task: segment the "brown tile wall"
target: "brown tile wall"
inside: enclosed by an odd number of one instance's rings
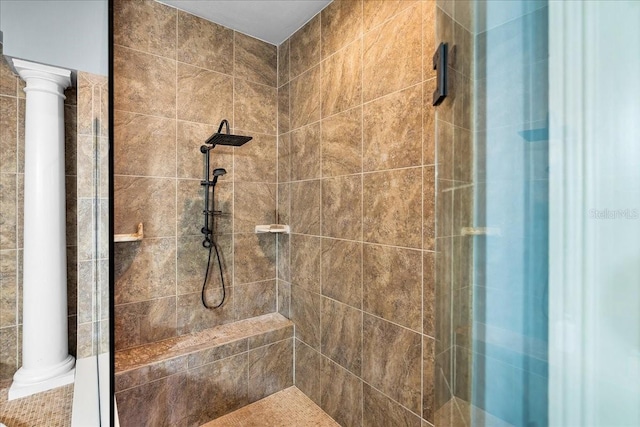
[[[114,60],[115,233],[134,233],[139,222],[144,224],[145,237],[142,242],[117,243],[115,289],[116,349],[122,349],[192,332],[241,319],[276,311],[276,238],[272,235],[254,235],[254,225],[275,223],[277,188],[277,47],[154,1],[133,1],[117,0],[114,4]],[[198,148],[217,129],[221,119],[228,119],[233,133],[252,135],[254,140],[239,148],[217,146],[211,154],[212,167],[226,168],[228,173],[220,179],[216,188],[216,208],[227,214],[217,218],[216,225],[227,287],[227,300],[221,309],[207,311],[200,302],[200,292],[207,262],[207,250],[202,247],[202,155]],[[219,275],[214,254],[208,297],[211,305],[221,297]]]
[[[292,234],[278,236],[278,270],[279,310],[296,323],[295,384],[342,425],[426,425],[434,422],[433,383],[435,339],[434,305],[435,213],[435,111],[430,103],[435,84],[431,58],[435,49],[435,1],[384,1],[336,0],[278,47],[278,205],[280,222],[291,224]]]
[[[25,102],[24,83],[13,71],[2,54],[2,44],[0,44],[0,379],[10,379],[21,364],[22,304],[23,202],[24,174],[24,122]],[[65,158],[67,218],[67,256],[69,351],[73,356],[85,353],[77,350],[85,346],[77,340],[78,321],[92,308],[87,300],[78,301],[78,277],[83,274],[78,261],[79,251],[90,246],[91,242],[87,240],[84,234],[79,234],[77,228],[80,223],[78,219],[80,206],[78,191],[78,146],[80,130],[77,126],[77,117],[80,111],[85,111],[85,105],[78,105],[76,85],[65,90]]]

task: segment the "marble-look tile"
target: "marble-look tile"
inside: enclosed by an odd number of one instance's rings
[[[423,249],[428,250],[435,250],[436,226],[436,170],[435,166],[423,167]]]
[[[322,232],[323,236],[340,238],[352,240],[360,240],[362,231],[362,175],[353,175],[341,177],[322,179]]]
[[[258,133],[251,133],[253,139],[242,147],[235,150],[234,157],[235,173],[234,177],[236,182],[242,181],[251,182],[266,182],[273,183],[277,182],[277,170],[275,166],[277,161],[277,137]]]
[[[229,75],[233,74],[233,30],[204,19],[182,11],[178,11],[177,52],[177,60],[188,64]]]
[[[363,309],[370,313],[419,332],[422,330],[421,312],[422,308],[422,255],[420,251],[407,249],[365,244],[363,250]]]
[[[95,321],[97,302],[97,297],[94,293],[95,283],[97,277],[94,277],[94,273],[96,261],[79,261],[77,267],[78,282],[77,287],[77,318],[79,323],[85,323]]]
[[[67,314],[70,316],[76,316],[78,313],[78,271],[77,246],[67,246],[66,250],[67,264],[66,270],[67,276]],[[14,294],[10,298],[14,299],[13,303],[17,304],[17,294],[14,290]],[[4,288],[0,292],[4,304],[7,298],[3,296]],[[3,315],[2,306],[0,306],[0,322]],[[9,280],[11,280],[11,270],[7,270]],[[0,252],[0,263],[3,256],[3,252]],[[0,327],[9,326],[1,323]],[[16,272],[15,279],[17,285],[17,271]],[[13,268],[17,270],[17,266],[15,264]],[[17,256],[17,251],[13,255]],[[8,253],[12,251],[5,251]],[[16,317],[14,312],[14,318]]]
[[[454,163],[453,178],[457,181],[467,183],[473,182],[474,170],[473,142],[472,131],[458,127],[454,127]]]
[[[239,77],[253,82],[263,84],[277,88],[277,64],[278,56],[277,47],[273,45],[263,41],[235,31],[234,36],[234,52],[235,60],[234,69],[235,77]]]
[[[356,106],[362,104],[362,41],[359,39],[355,41],[323,61],[321,65],[322,73],[322,90],[321,94],[322,104],[322,117],[324,118]],[[350,2],[351,0],[341,0],[331,4]]]
[[[76,151],[77,171],[75,192],[77,197],[86,198],[91,198],[95,197],[95,191],[97,166],[95,153],[99,149],[98,145],[99,141],[97,138],[87,135],[79,135],[77,138]]]
[[[435,337],[436,330],[435,327],[436,320],[435,305],[436,296],[435,287],[436,282],[435,271],[435,262],[436,256],[434,252],[428,252],[424,251],[423,256],[423,334]]]
[[[321,116],[321,66],[317,65],[291,81],[290,86],[290,125],[292,130],[296,129],[307,124],[320,120]]]
[[[277,222],[280,224],[290,224],[291,220],[290,209],[290,199],[291,193],[290,189],[291,185],[290,183],[278,184],[278,191]]]
[[[249,387],[249,402],[254,402],[293,385],[293,338],[289,338],[272,344],[254,349],[249,351],[249,377],[248,381]]]
[[[322,391],[321,376],[321,366],[323,357],[319,352],[298,339],[295,339],[295,385],[300,390],[318,405],[321,405],[321,395]]]
[[[309,291],[299,286],[291,285],[291,320],[295,323],[296,327],[295,333],[297,338],[316,350],[320,350],[320,323],[321,299],[320,295]]]
[[[325,238],[322,242],[321,268],[322,276],[322,294],[336,300],[356,308],[361,308],[362,304],[362,243]]]
[[[11,97],[0,96],[0,171],[3,173],[17,173],[18,151],[17,153],[18,145],[17,143],[18,139],[17,127],[18,119],[18,99]]]
[[[322,298],[321,329],[321,345],[322,353],[329,358],[354,374],[360,376],[361,372],[362,338],[362,312],[349,306],[340,303],[324,297]]]
[[[217,132],[218,124],[204,124],[188,122],[179,120],[177,123],[177,177],[203,180],[203,155],[199,149],[213,133]],[[210,152],[210,160],[212,165],[216,168],[224,168],[227,172],[223,179],[225,180],[232,181],[234,176],[233,159],[233,147],[217,146],[214,150]]]
[[[275,223],[277,185],[275,184],[248,182],[236,182],[234,190],[234,232],[239,233],[253,233],[256,225]]]
[[[275,236],[270,233],[263,234],[236,234],[234,237],[234,258],[235,270],[234,285],[274,279],[276,275],[276,259]]]
[[[277,63],[278,71],[278,88],[285,84],[289,82],[290,50],[289,51],[290,43],[290,39],[286,39],[283,43],[279,45],[277,49],[278,53]]]
[[[255,132],[273,135],[277,135],[277,119],[278,107],[277,88],[247,81],[240,79],[235,79],[234,90],[234,105],[233,103],[235,123],[234,128],[244,130],[248,132]]]
[[[77,96],[76,100],[77,102],[75,111],[77,116],[76,121],[77,122],[76,133],[84,135],[98,135],[98,129],[96,125],[97,114],[94,114],[93,108],[94,106],[94,96],[99,96],[99,89],[96,90],[95,85],[92,79],[93,75],[89,73],[79,73],[77,77]],[[138,51],[130,50],[123,50],[126,52],[134,52],[139,53]],[[64,107],[72,107],[66,105]]]
[[[120,45],[145,52],[174,59],[176,44],[176,9],[155,1],[145,0],[141,1],[115,0],[113,6],[113,36],[115,45]]]
[[[435,363],[435,344],[433,339],[428,337],[423,337],[423,390],[422,417],[433,424],[434,420],[434,415],[435,411],[434,404],[434,385]]]
[[[18,219],[16,215],[16,207],[18,200],[17,175],[13,174],[0,174],[0,250],[17,249],[18,229]]]
[[[176,115],[176,65],[175,61],[121,47],[115,46],[113,52],[114,94],[114,109],[172,118]]]
[[[64,121],[65,143],[65,175],[77,175],[78,164],[77,155],[77,143],[79,136],[78,131],[78,124],[77,120],[78,116],[77,106],[64,105]],[[22,146],[20,155],[21,161],[24,161],[24,141],[19,141]],[[22,122],[20,126],[24,126],[24,122]],[[23,166],[20,172],[24,172]],[[90,137],[95,139],[94,134]],[[19,120],[21,120],[25,117],[23,116]]]
[[[286,134],[278,136],[278,183],[289,182],[291,179],[291,161],[290,138],[290,133],[286,133]]]
[[[208,257],[208,250],[202,246],[203,236],[179,236],[177,242],[177,295],[199,292],[201,291],[204,279]],[[215,239],[221,259],[224,280],[226,286],[233,286],[233,236],[229,234],[215,236]],[[207,284],[207,289],[218,289],[221,285],[220,273],[215,251],[212,254],[212,259]]]
[[[126,426],[151,426],[166,427],[184,424],[187,419],[189,410],[189,394],[184,392],[187,385],[187,374],[183,372],[133,388],[117,393],[115,397],[118,403],[118,414],[121,425]]]
[[[18,164],[17,169],[19,173],[24,173],[25,153],[25,128],[26,106],[26,99],[22,98],[18,98],[18,147],[17,152]]]
[[[389,93],[414,85],[422,80],[422,50],[421,37],[422,31],[421,4],[417,3],[364,35],[363,61],[363,97],[366,102]],[[390,68],[388,64],[394,64]]]
[[[321,408],[342,426],[362,426],[362,400],[363,396],[362,391],[363,383],[361,379],[337,365],[327,358],[323,358],[322,363],[321,384],[322,382]]]
[[[181,356],[145,365],[139,368],[115,373],[115,390],[118,392],[135,387],[173,375],[180,372],[186,371],[187,367],[187,356]]]
[[[278,292],[277,296],[278,298],[278,313],[289,319],[290,317],[291,286],[290,283],[286,282],[282,280],[277,280]]]
[[[433,69],[433,56],[437,48],[436,37],[436,0],[429,0],[427,1],[422,1],[422,26],[423,64],[423,79],[426,80],[436,77],[437,71]],[[429,92],[425,92],[425,96],[434,92],[433,91]]]
[[[17,81],[19,77],[15,75],[8,64],[6,58],[5,60],[4,55],[0,61],[0,95],[5,95],[15,97],[17,96]],[[0,42],[0,57],[2,54],[2,45]]]
[[[452,235],[460,235],[462,228],[473,226],[474,194],[475,186],[471,185],[466,185],[452,190],[453,198],[453,230]]]
[[[141,301],[175,294],[176,248],[174,238],[162,238],[160,239],[145,239],[141,242],[135,242],[123,243],[116,246],[115,259],[115,304],[121,304]]]
[[[127,234],[135,232],[138,223],[143,222],[145,238],[175,236],[176,201],[176,180],[164,178],[133,177],[117,175],[114,178],[114,225],[116,234],[122,233]]]
[[[191,235],[195,235],[202,236],[201,231],[204,224],[203,212],[204,204],[203,186],[200,185],[200,181],[194,180],[183,180],[181,179],[177,181],[177,210],[176,214],[177,230],[178,236]],[[211,223],[214,234],[233,233],[233,183],[225,181],[218,181],[214,192],[210,193],[210,202],[212,207],[215,202],[215,210],[223,213],[214,217]]]
[[[364,192],[363,197],[363,236],[365,241],[390,245],[420,248],[422,243],[422,214],[422,172],[421,168],[408,169],[366,174],[363,181]]]
[[[299,128],[290,133],[291,173],[291,180],[296,181],[296,180],[315,179],[320,178],[321,149],[320,136],[320,121],[310,125]]]
[[[124,175],[137,175],[170,177],[175,176],[176,166],[176,125],[175,120],[136,114],[115,110],[114,115],[114,173]]]
[[[389,426],[421,427],[421,419],[417,416],[401,406],[366,383],[364,384],[363,403],[364,413],[363,426],[371,427],[384,425]]]
[[[363,171],[372,171],[422,165],[422,85],[416,85],[402,91],[394,93],[364,105],[363,110]]]
[[[0,359],[2,362],[0,365],[0,379],[11,379],[15,373],[19,366],[20,361],[18,358],[18,327],[13,326],[0,329]]]
[[[8,250],[6,251],[0,251],[0,328],[4,328],[17,325],[17,315],[18,285],[18,267],[17,263],[18,259],[16,250]]]
[[[234,321],[235,288],[226,287],[224,303],[218,308],[214,308],[208,309],[204,307],[201,300],[202,296],[200,291],[192,294],[177,295],[177,334],[182,335],[200,331]],[[212,291],[205,294],[206,301],[209,307],[214,307],[222,302],[222,293],[221,288],[215,288],[208,285],[207,289]]]
[[[248,337],[250,350],[265,346],[266,345],[293,338],[294,331],[294,327],[293,323],[286,320],[279,320],[279,325],[275,326],[276,328],[265,332],[261,331],[260,332]],[[274,314],[269,316],[269,317],[273,316],[275,318],[279,317]]]
[[[292,79],[320,62],[321,58],[321,18],[319,13],[289,38],[290,45],[290,78]]]
[[[289,132],[290,128],[290,111],[289,107],[290,97],[290,86],[288,83],[281,86],[278,90],[278,135]]]
[[[295,234],[290,235],[291,249],[291,263],[290,267],[291,271],[291,283],[316,293],[320,293],[320,278],[321,238],[312,236]]]
[[[77,339],[76,346],[76,357],[81,358],[95,356],[94,335],[94,323],[91,322],[87,323],[79,324],[75,323],[77,324],[76,331],[76,335]]]
[[[362,107],[357,107],[350,110],[332,116],[322,120],[321,150],[322,166],[322,173],[323,177],[358,173],[362,171]]]
[[[193,399],[209,402],[209,404],[193,406],[188,425],[201,425],[220,416],[240,408],[248,404],[248,355],[245,353],[234,356],[188,371],[188,394]]]
[[[362,379],[415,413],[421,413],[421,379],[422,349],[421,335],[369,315],[365,313],[363,331],[363,352]]]
[[[233,77],[184,64],[178,62],[177,71],[177,119],[201,123],[218,124],[223,119],[231,120],[233,112]]]
[[[436,88],[436,79],[431,79],[423,82],[423,121],[422,125],[423,139],[423,165],[434,165],[436,162],[436,129],[435,125],[436,119],[436,108],[432,104],[433,99],[432,95]]]
[[[362,0],[340,0],[331,3],[321,11],[322,56],[323,59],[337,51],[344,46],[362,35]]]
[[[215,347],[211,347],[192,353],[187,356],[187,361],[189,369],[192,369],[204,365],[238,354],[248,351],[248,339],[245,338],[227,343],[222,345],[216,345]]]
[[[451,280],[452,272],[450,267],[452,262],[452,248],[453,250],[452,238],[439,238],[437,241],[437,248],[435,264],[436,271],[435,278],[435,306],[436,330],[435,334],[436,342],[436,352],[439,353],[450,347],[452,342],[452,301]]]
[[[270,313],[276,312],[277,304],[276,283],[275,279],[267,281],[252,283],[253,284],[239,285],[234,287],[235,299],[235,315],[237,320],[259,316]]]
[[[364,31],[367,32],[377,26],[401,12],[408,7],[415,5],[418,2],[415,0],[364,0],[363,9],[363,17]]]
[[[115,345],[116,350],[128,348],[172,337],[176,335],[176,297],[167,297],[158,299],[129,304],[119,305],[115,305],[115,325],[114,329]]]
[[[437,124],[436,136],[437,142],[436,146],[437,156],[438,179],[445,185],[439,187],[443,190],[451,187],[451,183],[445,181],[453,181],[454,159],[453,155],[454,153],[454,128],[452,124],[438,119]]]
[[[320,235],[320,180],[296,182],[291,183],[291,231],[295,233]]]
[[[21,173],[16,175],[17,181],[17,186],[16,190],[17,194],[17,218],[16,222],[17,234],[17,240],[16,247],[19,249],[24,248],[24,185],[25,183],[24,174]],[[73,232],[69,230],[69,235],[73,237]],[[2,250],[2,245],[0,242],[0,248]],[[0,236],[0,241],[2,241]]]

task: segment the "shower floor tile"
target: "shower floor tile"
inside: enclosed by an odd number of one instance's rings
[[[294,386],[276,393],[203,425],[202,427],[295,427],[301,426],[310,427],[334,427],[339,425],[310,399]]]
[[[71,425],[71,417],[74,385],[72,384],[50,390],[30,396],[10,401],[7,401],[9,388],[12,381],[4,381],[0,383],[0,423],[4,424],[8,427],[41,426],[54,427],[67,427]]]

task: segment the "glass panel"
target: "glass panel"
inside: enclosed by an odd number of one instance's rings
[[[440,415],[436,421],[448,426],[471,421],[471,425],[547,425],[548,337],[548,12],[546,1],[485,1],[481,2],[438,2],[437,31],[439,40],[449,44],[449,96],[437,109],[438,184],[438,269],[437,273],[438,327],[438,353],[436,359],[436,407]]]

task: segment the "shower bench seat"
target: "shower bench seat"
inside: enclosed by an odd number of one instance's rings
[[[277,313],[272,313],[219,326],[198,332],[116,352],[115,357],[115,392],[121,426],[197,426],[293,385],[293,322]]]

